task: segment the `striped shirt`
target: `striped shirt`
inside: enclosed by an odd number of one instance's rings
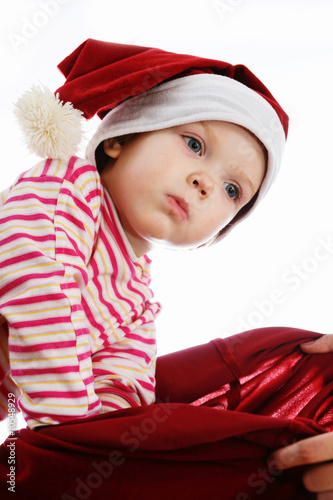
[[[109,194],[103,187],[98,172],[84,160],[72,156],[68,161],[46,160],[21,175],[12,186],[0,194],[0,314],[7,320],[9,335],[8,341],[11,375],[21,390],[20,408],[29,427],[61,423],[71,419],[95,415],[102,412],[152,403],[154,399],[156,343],[155,338],[155,318],[160,309],[159,303],[150,302],[154,295],[150,289],[150,259],[146,256],[137,259],[126,237]]]

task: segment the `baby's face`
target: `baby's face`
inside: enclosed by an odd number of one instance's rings
[[[208,121],[187,124],[135,136],[123,145],[106,140],[104,146],[105,151],[110,157],[110,162],[102,173],[102,179],[114,202],[125,232],[137,255],[142,256],[158,243],[170,248],[194,248],[207,242],[235,217],[238,211],[247,204],[258,190],[264,178],[266,167],[266,158],[262,147],[257,139],[243,127],[226,122]]]

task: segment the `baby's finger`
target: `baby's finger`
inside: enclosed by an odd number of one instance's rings
[[[333,460],[333,432],[329,432],[320,435],[311,437],[280,449],[274,452],[271,457],[274,461],[276,466],[280,469],[286,469],[300,465],[316,464],[328,461]]]
[[[322,492],[317,495],[317,500],[333,500],[333,490],[330,491]]]
[[[319,492],[324,492],[328,493],[333,494],[333,462],[325,464],[309,468],[303,475],[303,482],[305,486],[309,491],[318,493]]]
[[[326,334],[314,341],[311,341],[301,344],[301,347],[304,352],[311,353],[322,353],[333,352],[333,335],[331,334]]]

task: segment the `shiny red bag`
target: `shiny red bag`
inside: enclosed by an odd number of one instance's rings
[[[302,466],[281,472],[277,464],[268,459],[272,451],[300,439],[333,430],[333,354],[304,354],[299,347],[300,343],[321,336],[317,333],[285,328],[267,328],[251,331],[160,357],[157,363],[157,404],[118,411],[37,430],[22,429],[4,443],[0,450],[1,499],[13,498],[8,479],[10,455],[15,457],[14,483],[16,499],[97,499],[136,500],[151,499],[232,500],[269,499],[302,500],[315,498],[302,484]]]

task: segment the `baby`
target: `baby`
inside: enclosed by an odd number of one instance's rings
[[[264,85],[245,67],[187,55],[175,54],[156,49],[103,42],[89,39],[81,45],[58,66],[67,80],[55,95],[45,89],[33,89],[17,102],[17,115],[26,132],[29,148],[46,159],[21,175],[13,185],[1,194],[0,225],[1,234],[0,263],[0,310],[3,320],[0,338],[3,353],[9,347],[9,365],[4,353],[1,359],[1,403],[5,406],[6,394],[19,388],[21,395],[19,405],[30,428],[86,417],[109,411],[153,403],[155,380],[155,319],[161,307],[151,299],[148,251],[157,245],[173,248],[191,249],[218,241],[237,223],[249,215],[268,190],[277,175],[288,130],[288,117]],[[86,160],[74,156],[80,139],[81,112],[87,120],[96,114],[103,119],[86,150]]]

